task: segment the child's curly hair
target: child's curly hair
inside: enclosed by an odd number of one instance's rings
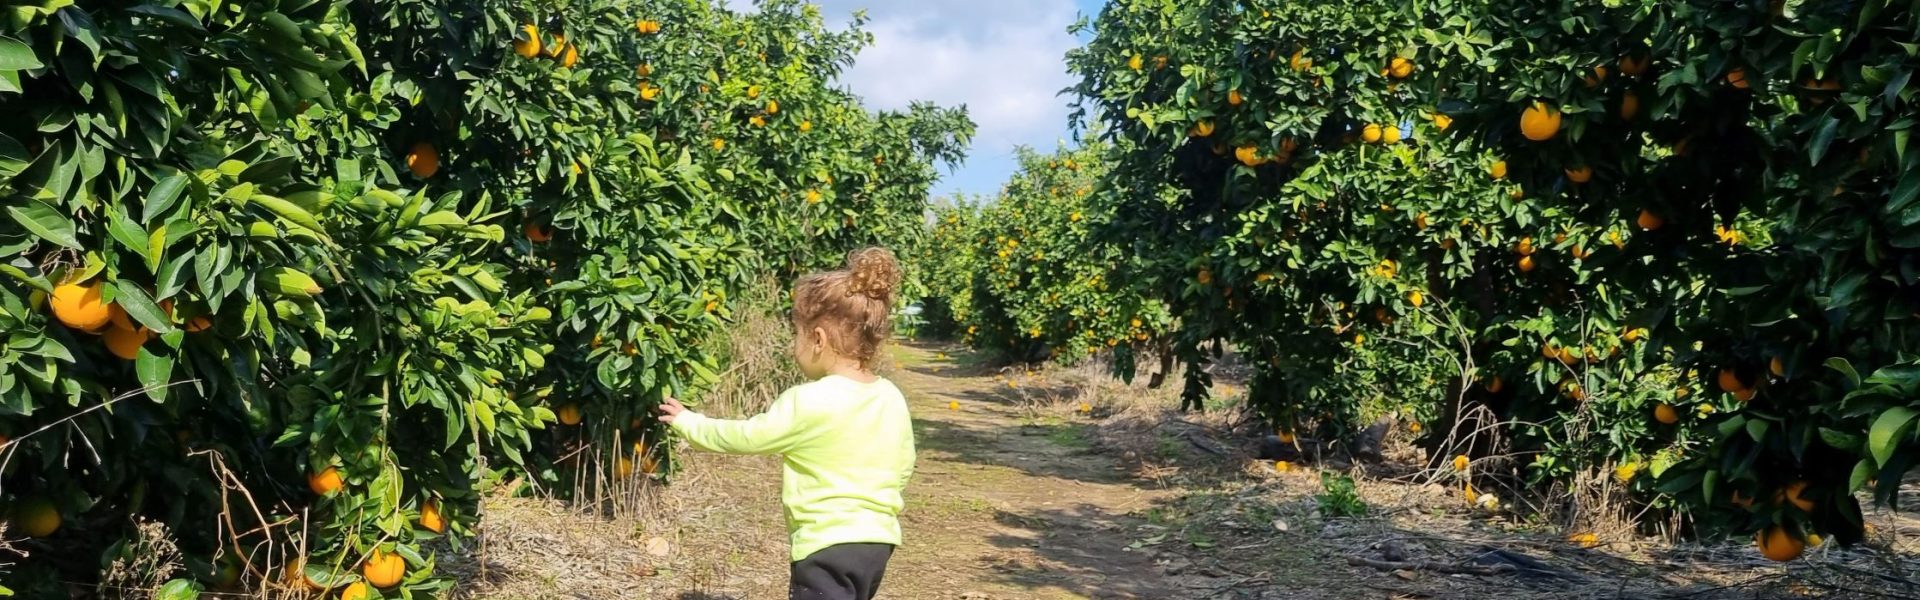
[[[806,275],[796,282],[793,294],[793,322],[802,332],[817,327],[825,331],[828,342],[837,353],[854,358],[865,368],[872,365],[882,344],[890,335],[891,307],[901,280],[901,268],[894,254],[885,248],[872,247],[850,252],[844,269]]]

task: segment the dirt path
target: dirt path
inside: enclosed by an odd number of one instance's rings
[[[935,348],[895,345],[897,365],[887,374],[907,393],[915,419],[919,458],[903,521],[908,539],[889,567],[883,598],[960,600],[1157,599],[1204,597],[1205,577],[1170,576],[1146,553],[1130,547],[1147,526],[1137,515],[1175,495],[1129,476],[1112,458],[1092,452],[1091,426],[1026,408],[1026,399],[1049,394],[1038,380],[1017,376],[1013,387],[994,373],[953,359]],[[630,532],[608,531],[609,522],[569,513],[557,503],[523,499],[489,501],[487,575],[481,582],[477,564],[455,566],[467,581],[460,596],[475,598],[637,598],[687,600],[769,600],[785,598],[787,540],[779,504],[779,466],[775,458],[695,455],[684,475],[659,493],[660,514],[642,516]]]
[[[1375,473],[1359,477],[1352,501],[1368,509],[1362,518],[1323,517],[1324,488],[1314,466],[1283,472],[1242,455],[1215,412],[1214,422],[1166,412],[1173,400],[1096,377],[1003,375],[931,346],[895,345],[896,366],[886,371],[911,401],[920,453],[916,475],[907,492],[906,543],[892,561],[881,597],[893,600],[995,600],[1504,598],[1508,599],[1680,597],[1699,599],[1799,596],[1801,589],[1846,589],[1845,578],[1886,571],[1887,554],[1823,548],[1787,569],[1760,561],[1745,543],[1676,546],[1626,532],[1604,532],[1596,549],[1566,543],[1563,531],[1526,518],[1474,508],[1446,487]],[[779,502],[778,459],[692,453],[671,485],[645,487],[637,510],[615,519],[584,515],[555,500],[491,498],[478,551],[449,553],[442,568],[462,581],[453,597],[480,600],[546,599],[775,600],[786,597],[787,540]],[[1530,565],[1525,573],[1469,575],[1414,565],[1475,566],[1490,558]],[[1887,548],[1920,524],[1875,510]],[[1898,562],[1920,572],[1909,545]],[[1091,402],[1094,415],[1077,414],[1083,400]]]
[[[899,351],[903,366],[893,377],[909,397],[915,415],[920,452],[917,475],[908,491],[909,511],[903,518],[909,538],[890,571],[889,589],[899,598],[1041,598],[1078,599],[1191,597],[1185,578],[1168,577],[1147,555],[1129,548],[1143,522],[1134,516],[1171,495],[1133,478],[1110,457],[1093,452],[1084,426],[1023,410],[1024,395],[991,374],[972,370],[925,349],[907,347]]]

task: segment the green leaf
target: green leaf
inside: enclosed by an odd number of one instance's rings
[[[174,362],[172,358],[156,354],[143,347],[139,352],[135,362],[136,375],[146,393],[154,402],[161,403],[166,402]]]
[[[131,317],[155,332],[164,334],[174,330],[165,314],[146,292],[137,284],[128,280],[118,280],[114,286],[116,294],[113,303],[120,306]]]
[[[7,135],[0,134],[0,179],[12,178],[24,170],[31,162],[31,158],[25,146]]]
[[[1880,414],[1871,427],[1868,438],[1868,448],[1875,461],[1882,465],[1886,464],[1900,444],[1901,440],[1913,425],[1914,420],[1920,413],[1910,408],[1895,406]]]
[[[1875,472],[1874,462],[1870,459],[1864,458],[1857,462],[1851,474],[1848,491],[1850,493],[1856,493],[1865,487],[1868,482],[1874,478]]]
[[[141,224],[148,224],[157,216],[165,212],[174,205],[186,189],[190,179],[187,175],[177,174],[160,180],[148,193],[142,203],[142,211]]]
[[[1824,364],[1829,368],[1841,373],[1847,377],[1850,384],[1849,388],[1858,388],[1861,384],[1861,377],[1848,361],[1843,358],[1835,357],[1827,360]]]
[[[154,591],[154,600],[196,600],[200,597],[202,589],[199,583],[190,580],[174,579],[169,581]]]
[[[30,202],[25,206],[8,206],[7,211],[11,217],[23,227],[40,238],[68,248],[81,249],[81,244],[76,236],[76,230],[72,221],[61,214],[53,207],[41,202]]]
[[[1757,442],[1763,441],[1770,428],[1771,422],[1763,419],[1751,419],[1746,424],[1746,429],[1750,437]]]
[[[110,211],[107,221],[108,232],[114,240],[127,249],[146,259],[151,259],[147,233],[141,226],[117,211]]]
[[[32,49],[25,43],[10,37],[0,35],[0,71],[13,71],[37,69],[45,65],[35,55]]]
[[[1840,123],[1839,119],[1829,119],[1816,133],[1808,149],[1810,160],[1815,165],[1819,164],[1824,157],[1836,134]]]
[[[1861,436],[1836,430],[1831,428],[1821,427],[1818,431],[1823,442],[1834,448],[1847,451],[1857,451],[1864,440]]]
[[[57,14],[63,27],[68,35],[79,41],[90,50],[93,64],[97,66],[102,58],[101,53],[102,42],[91,18],[86,12],[73,5],[60,10]]]

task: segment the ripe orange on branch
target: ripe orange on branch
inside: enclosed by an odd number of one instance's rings
[[[1530,140],[1538,142],[1551,140],[1556,137],[1562,125],[1562,116],[1559,110],[1544,101],[1536,101],[1523,111],[1520,121],[1521,133]]]
[[[69,328],[90,332],[97,331],[108,324],[112,313],[109,305],[102,300],[103,283],[97,281],[85,284],[70,282],[56,286],[49,302],[49,306],[56,319]]]
[[[330,466],[321,471],[308,476],[308,482],[310,490],[317,495],[328,496],[344,488],[344,480],[337,468]]]
[[[108,327],[103,335],[102,340],[112,354],[124,360],[137,360],[141,348],[149,340],[150,331],[143,327],[133,328],[123,328],[118,326]]]
[[[429,142],[418,142],[412,146],[406,156],[406,163],[409,170],[415,177],[424,179],[433,177],[439,169],[440,161],[437,149]]]
[[[515,53],[525,58],[536,58],[541,54],[542,46],[539,36],[539,30],[534,24],[521,25],[519,38],[515,40],[513,44]]]
[[[405,576],[406,566],[405,559],[396,553],[391,553],[376,549],[367,559],[363,567],[363,575],[368,583],[378,588],[390,588],[400,583]]]

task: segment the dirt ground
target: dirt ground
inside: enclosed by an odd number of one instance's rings
[[[1565,532],[1504,511],[1468,505],[1443,485],[1394,474],[1392,468],[1357,466],[1352,499],[1366,514],[1332,517],[1328,489],[1306,465],[1284,472],[1249,458],[1228,414],[1187,417],[1167,411],[1176,404],[1164,392],[1124,385],[1079,369],[1038,374],[988,369],[958,350],[928,345],[896,345],[888,375],[908,394],[921,453],[903,521],[908,537],[889,567],[882,598],[978,600],[1049,599],[1536,598],[1920,598],[1914,551],[1905,536],[1920,525],[1907,515],[1875,510],[1877,549],[1810,548],[1810,558],[1785,567],[1759,560],[1749,545],[1677,546],[1624,533],[1605,533],[1591,549],[1565,541]],[[775,458],[693,455],[674,484],[648,488],[647,509],[625,518],[585,517],[554,502],[502,497],[489,502],[479,558],[442,565],[462,578],[456,597],[478,599],[563,598],[639,598],[677,600],[752,600],[785,598],[787,543],[778,500],[779,468]],[[1232,397],[1231,381],[1216,392]]]

